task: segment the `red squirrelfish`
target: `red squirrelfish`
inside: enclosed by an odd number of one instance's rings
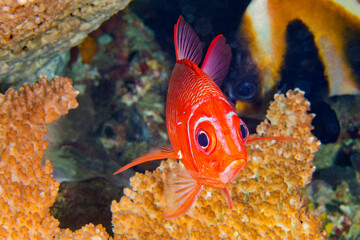
[[[166,107],[166,124],[171,146],[153,150],[146,154],[136,159],[131,163],[119,169],[115,174],[122,172],[135,165],[149,161],[160,159],[175,158],[180,160],[185,168],[178,169],[165,179],[165,194],[164,218],[175,218],[181,216],[189,209],[196,199],[204,185],[220,189],[230,209],[232,208],[232,202],[230,194],[226,186],[236,178],[247,161],[246,143],[264,139],[291,140],[287,137],[278,137],[248,138],[249,133],[245,124],[236,114],[231,104],[219,88],[228,72],[231,59],[231,48],[226,43],[225,37],[221,35],[217,36],[211,43],[201,67],[197,67],[202,60],[202,45],[198,36],[189,24],[180,16],[174,28],[174,38],[176,54],[176,63],[169,84]]]

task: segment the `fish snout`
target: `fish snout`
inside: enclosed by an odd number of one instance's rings
[[[230,163],[223,171],[219,171],[219,169],[212,171],[208,171],[202,172],[196,176],[194,177],[197,181],[200,184],[216,188],[223,188],[225,187],[237,177],[241,170],[246,164],[247,161],[246,158],[240,158],[237,160],[235,160]]]
[[[230,163],[224,170],[220,175],[221,181],[226,184],[230,183],[231,182],[238,176],[240,172],[244,167],[245,166],[247,161],[246,158],[240,158],[242,159],[235,160]]]

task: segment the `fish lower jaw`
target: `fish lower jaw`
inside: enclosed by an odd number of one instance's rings
[[[199,184],[215,188],[224,188],[234,180],[235,180],[246,163],[246,159],[238,159],[240,160],[235,160],[221,172],[213,171],[209,171],[203,172],[200,176],[198,175],[194,177]]]

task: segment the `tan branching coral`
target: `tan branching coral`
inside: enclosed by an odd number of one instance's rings
[[[4,95],[0,94],[0,142],[1,150],[0,173],[0,233],[1,239],[52,239],[55,234],[59,232],[58,221],[51,216],[49,208],[53,203],[57,195],[59,184],[51,176],[53,170],[51,164],[48,160],[42,165],[44,151],[48,145],[45,139],[45,125],[57,120],[71,109],[77,107],[76,97],[79,92],[72,88],[71,80],[67,78],[56,78],[48,82],[45,77],[41,77],[41,81],[31,87],[27,83],[17,92],[12,89],[8,90]]]
[[[105,229],[100,225],[89,224],[74,232],[67,229],[60,230],[58,221],[50,213],[50,208],[58,194],[59,183],[52,177],[53,168],[49,160],[45,160],[45,165],[42,164],[44,152],[49,143],[45,140],[46,125],[57,120],[71,109],[78,107],[76,99],[78,92],[72,86],[72,81],[68,78],[57,77],[49,81],[43,75],[40,82],[36,82],[31,88],[27,82],[18,92],[10,88],[4,95],[0,94],[0,141],[1,145],[0,176],[0,239],[78,239],[105,240],[110,238]]]
[[[130,0],[119,0],[115,1],[109,0],[53,0],[49,1],[43,0],[20,0],[16,1],[8,0],[0,1],[0,77],[4,80],[11,82],[18,81],[20,77],[32,77],[37,70],[46,64],[53,58],[59,54],[81,43],[88,33],[98,28],[101,23],[120,10],[126,7]]]
[[[179,167],[179,163],[174,160],[163,161],[160,167],[152,173],[138,174],[131,178],[131,183],[133,190],[124,189],[125,196],[119,202],[113,201],[112,206],[115,239],[326,239],[325,232],[321,232],[321,220],[308,212],[300,193],[301,188],[310,182],[313,171],[312,160],[320,144],[310,132],[313,115],[308,113],[310,103],[303,98],[304,93],[298,90],[290,91],[285,95],[276,95],[275,100],[271,105],[265,121],[258,126],[257,134],[261,136],[270,135],[292,136],[297,140],[293,143],[287,142],[265,141],[257,142],[248,146],[248,164],[242,171],[237,180],[228,187],[234,203],[234,209],[230,210],[218,189],[204,188],[198,199],[188,212],[182,217],[171,220],[164,219],[162,215],[163,180],[168,171]]]
[[[71,230],[67,229],[62,229],[60,233],[55,237],[55,240],[106,240],[111,239],[105,229],[102,225],[99,225],[95,226],[91,223],[84,226],[79,230],[72,232]]]

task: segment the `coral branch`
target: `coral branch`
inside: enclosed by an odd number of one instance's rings
[[[31,87],[27,83],[17,92],[10,88],[4,95],[0,95],[0,135],[1,151],[0,174],[0,236],[10,239],[51,239],[59,232],[58,221],[51,216],[49,208],[53,203],[57,195],[59,184],[51,176],[53,170],[49,159],[42,165],[44,151],[48,145],[45,139],[45,125],[57,120],[71,109],[79,106],[75,98],[79,93],[72,88],[71,79],[58,77],[48,82],[45,77],[41,77],[41,81],[36,83]]]

